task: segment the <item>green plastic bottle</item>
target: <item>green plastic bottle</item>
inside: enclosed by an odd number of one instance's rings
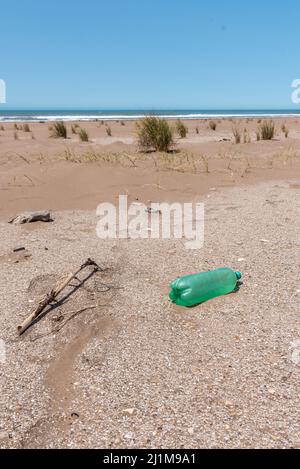
[[[239,272],[235,272],[227,267],[215,270],[184,277],[175,280],[170,286],[172,290],[169,295],[172,302],[180,306],[192,307],[217,297],[231,293],[236,290],[238,280],[242,279],[242,274]]]

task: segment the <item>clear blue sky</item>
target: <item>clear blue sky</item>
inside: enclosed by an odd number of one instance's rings
[[[216,0],[212,2],[195,0],[0,0],[0,77],[7,83],[7,105],[0,108],[47,108],[152,109],[295,108],[290,99],[292,79],[300,78],[300,56],[299,37],[300,7],[299,0],[286,0],[282,2],[274,0]]]

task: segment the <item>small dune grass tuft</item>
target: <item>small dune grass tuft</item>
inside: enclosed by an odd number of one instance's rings
[[[72,134],[76,134],[78,129],[81,127],[76,123],[75,124],[71,126],[71,128]]]
[[[209,124],[209,128],[214,131],[216,131],[217,125],[218,124],[214,121],[210,121]]]
[[[52,127],[51,134],[50,136],[53,138],[62,138],[66,139],[67,137],[67,129],[63,121],[57,121],[50,127]]]
[[[180,119],[179,118],[176,122],[175,127],[176,131],[180,138],[186,138],[186,137],[188,133],[188,129]]]
[[[271,140],[274,138],[275,134],[275,125],[273,121],[266,121],[261,124],[260,129],[261,139],[264,140]]]
[[[235,141],[236,144],[240,144],[241,142],[241,134],[240,130],[236,127],[234,127],[232,131],[233,131],[233,134]]]
[[[287,137],[288,139],[289,134],[289,130],[285,124],[283,124],[281,128],[283,133],[284,133],[286,139]]]
[[[110,126],[107,126],[106,129],[107,136],[111,137],[112,135],[112,131]]]
[[[30,127],[28,123],[25,123],[23,126],[23,131],[27,133],[31,132]]]
[[[81,141],[83,142],[87,142],[89,141],[89,137],[88,133],[85,128],[80,128],[79,132],[78,130],[78,135]]]

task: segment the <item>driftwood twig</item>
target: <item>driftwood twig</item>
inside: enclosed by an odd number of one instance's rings
[[[85,312],[89,310],[93,310],[97,308],[99,306],[97,305],[92,305],[83,308],[76,311],[72,311],[68,313],[68,317],[62,322],[60,323],[49,332],[42,334],[38,335],[30,340],[30,342],[34,342],[42,338],[55,334],[59,333],[65,326],[66,324],[76,317]]]
[[[67,278],[54,289],[47,294],[45,298],[41,300],[38,306],[35,310],[18,328],[18,334],[21,335],[27,330],[40,315],[49,304],[53,302],[56,298],[79,273],[84,269],[89,266],[94,266],[95,272],[102,269],[98,266],[96,262],[90,259],[88,259],[79,269],[74,272],[69,274]]]

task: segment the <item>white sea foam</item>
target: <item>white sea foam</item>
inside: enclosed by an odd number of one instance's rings
[[[73,113],[75,114],[16,114],[2,115],[2,117],[0,112],[0,122],[36,122],[43,121],[48,122],[61,120],[60,121],[109,121],[122,120],[127,121],[140,119],[150,114],[143,113],[137,114],[112,114],[102,115]],[[159,117],[169,119],[179,119],[194,120],[232,118],[264,118],[287,117],[299,117],[299,114],[295,113],[273,112],[275,113],[268,112],[264,113],[260,112],[222,113],[215,113],[196,113],[184,114],[180,113],[176,114],[157,114]],[[156,115],[154,111],[152,115]]]

